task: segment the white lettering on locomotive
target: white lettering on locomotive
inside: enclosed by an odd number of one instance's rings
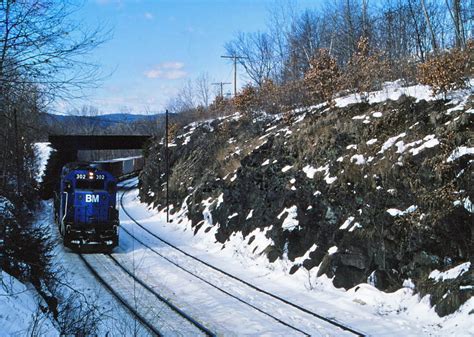
[[[98,203],[99,201],[99,195],[86,194],[85,197],[85,202],[90,203]]]

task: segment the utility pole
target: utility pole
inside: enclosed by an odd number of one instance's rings
[[[234,55],[230,56],[228,55],[224,55],[226,56],[221,56],[221,58],[233,59],[234,67],[234,97],[236,96],[237,88],[237,60],[240,59],[245,59],[248,57]]]
[[[169,113],[167,109],[166,111],[165,118],[165,149],[166,169],[166,220],[168,224],[169,222],[169,164],[168,135],[169,120],[168,115]]]
[[[220,87],[220,96],[223,97],[223,86],[228,84],[232,84],[229,82],[218,82],[216,83],[210,83],[213,85],[219,85]]]

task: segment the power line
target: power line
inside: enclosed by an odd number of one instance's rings
[[[210,83],[213,85],[219,85],[220,87],[220,96],[223,97],[223,86],[228,84],[232,84],[229,82],[218,82],[216,83]]]
[[[221,58],[233,59],[234,67],[234,97],[236,96],[237,88],[237,60],[240,59],[248,59],[248,57],[233,55],[224,55],[226,56],[221,56]]]

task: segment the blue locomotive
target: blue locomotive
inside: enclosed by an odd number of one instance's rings
[[[117,180],[112,174],[88,163],[75,163],[66,164],[62,169],[59,181],[59,193],[56,193],[54,201],[55,205],[55,216],[65,246],[79,246],[89,244],[99,244],[112,248],[118,245],[118,234],[119,218],[116,206]]]

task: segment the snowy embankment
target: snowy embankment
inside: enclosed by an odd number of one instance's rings
[[[64,247],[54,221],[52,201],[42,201],[35,215],[35,227],[47,228],[55,247],[53,251],[53,266],[58,282],[58,292],[61,296],[58,305],[59,314],[56,322],[47,311],[47,306],[32,286],[26,285],[3,271],[0,280],[0,336],[57,336],[61,333],[71,335],[84,331],[101,336],[147,335],[147,331],[136,325],[128,312],[101,286],[97,282],[76,254]],[[46,165],[52,150],[48,143],[35,143],[38,172],[36,180],[41,183]],[[0,212],[8,218],[8,200],[0,196]]]
[[[474,309],[474,299],[468,300],[457,313],[443,318],[438,317],[429,303],[429,296],[422,298],[415,294],[410,283],[406,283],[404,288],[392,293],[385,293],[368,284],[361,284],[347,291],[335,288],[326,276],[315,278],[316,271],[308,271],[301,269],[291,275],[287,274],[293,263],[286,258],[270,264],[266,256],[254,253],[269,244],[269,239],[265,235],[265,231],[256,230],[247,236],[255,238],[251,242],[240,233],[236,233],[223,246],[214,239],[216,227],[207,222],[196,234],[187,215],[186,204],[178,211],[171,215],[170,223],[166,223],[166,212],[157,212],[137,199],[138,190],[133,190],[124,197],[124,205],[128,212],[149,230],[191,254],[200,258],[258,287],[281,296],[320,314],[334,319],[370,335],[379,336],[444,336],[448,335],[471,336],[474,332],[469,313]],[[137,243],[134,244],[126,234],[122,233],[121,250],[117,252],[121,259],[131,261],[141,266],[137,271],[155,287],[172,291],[171,287],[175,287],[178,294],[189,288],[189,279],[180,277],[174,272],[163,273],[155,258]],[[215,310],[207,313],[209,320],[223,324],[217,326],[223,329],[225,322],[241,324],[235,319],[242,314],[231,300],[227,303],[213,303]],[[210,298],[206,301],[200,298],[202,292],[193,281],[193,293],[186,292],[187,297],[181,298],[188,311],[202,312],[206,302],[217,300]],[[121,213],[122,226],[144,241],[156,244],[156,240],[144,231],[134,225],[126,215]],[[239,330],[249,333],[254,329],[270,329],[262,323],[261,327],[249,326],[250,330]],[[221,305],[227,305],[230,310],[217,310]],[[225,276],[221,278],[217,283],[225,285]],[[283,330],[269,330],[274,334],[283,333]],[[192,269],[197,270],[202,267],[197,263]],[[177,254],[171,254],[175,260],[180,261]],[[168,248],[157,246],[166,253]],[[240,295],[250,290],[239,290]],[[170,296],[176,296],[175,292],[170,292]],[[206,273],[202,272],[203,277],[207,277]],[[334,332],[327,334],[335,336]]]
[[[45,302],[43,303],[33,287],[28,287],[10,275],[2,271],[0,279],[0,336],[58,336],[59,332],[48,315],[44,314],[47,309]]]
[[[85,329],[89,333],[101,336],[130,336],[135,335],[148,336],[148,331],[135,322],[131,315],[94,277],[81,260],[77,254],[64,246],[54,220],[52,201],[44,201],[41,206],[41,211],[38,215],[37,220],[39,226],[49,226],[51,230],[51,235],[55,245],[53,252],[53,263],[56,269],[56,274],[62,285],[62,301],[58,304],[63,327],[74,333],[75,329]]]
[[[265,288],[287,296],[374,335],[473,335],[474,331],[470,324],[474,307],[469,277],[473,266],[467,266],[469,227],[473,217],[472,192],[468,187],[474,149],[467,139],[472,116],[472,89],[460,90],[449,94],[446,101],[432,96],[429,87],[420,85],[404,88],[397,82],[387,83],[383,90],[368,94],[368,104],[360,104],[360,97],[352,95],[336,99],[336,108],[325,104],[293,111],[289,121],[281,115],[257,114],[249,118],[240,114],[188,126],[173,141],[170,187],[174,205],[171,225],[163,223],[163,213],[148,213],[145,222],[162,236],[223,268]],[[151,147],[139,197],[155,207],[163,209],[164,182],[160,146]],[[433,276],[436,269],[455,278]],[[468,271],[458,274],[458,267]]]
[[[39,143],[35,143],[35,152],[37,160],[37,169],[38,167],[36,179],[38,182],[42,182],[43,178],[43,175],[46,168],[47,162],[53,150],[50,143],[46,142],[37,142]]]
[[[33,286],[24,284],[14,277],[5,272],[0,269],[0,336],[55,336],[59,335],[56,323],[48,312],[47,305],[39,295]],[[0,220],[12,218],[14,214],[10,213],[14,206],[5,197],[0,195]],[[38,143],[35,148],[40,159],[40,172],[42,173],[51,149],[44,143]],[[0,249],[3,244],[3,240],[0,237]],[[38,181],[41,181],[41,173],[37,177]]]

